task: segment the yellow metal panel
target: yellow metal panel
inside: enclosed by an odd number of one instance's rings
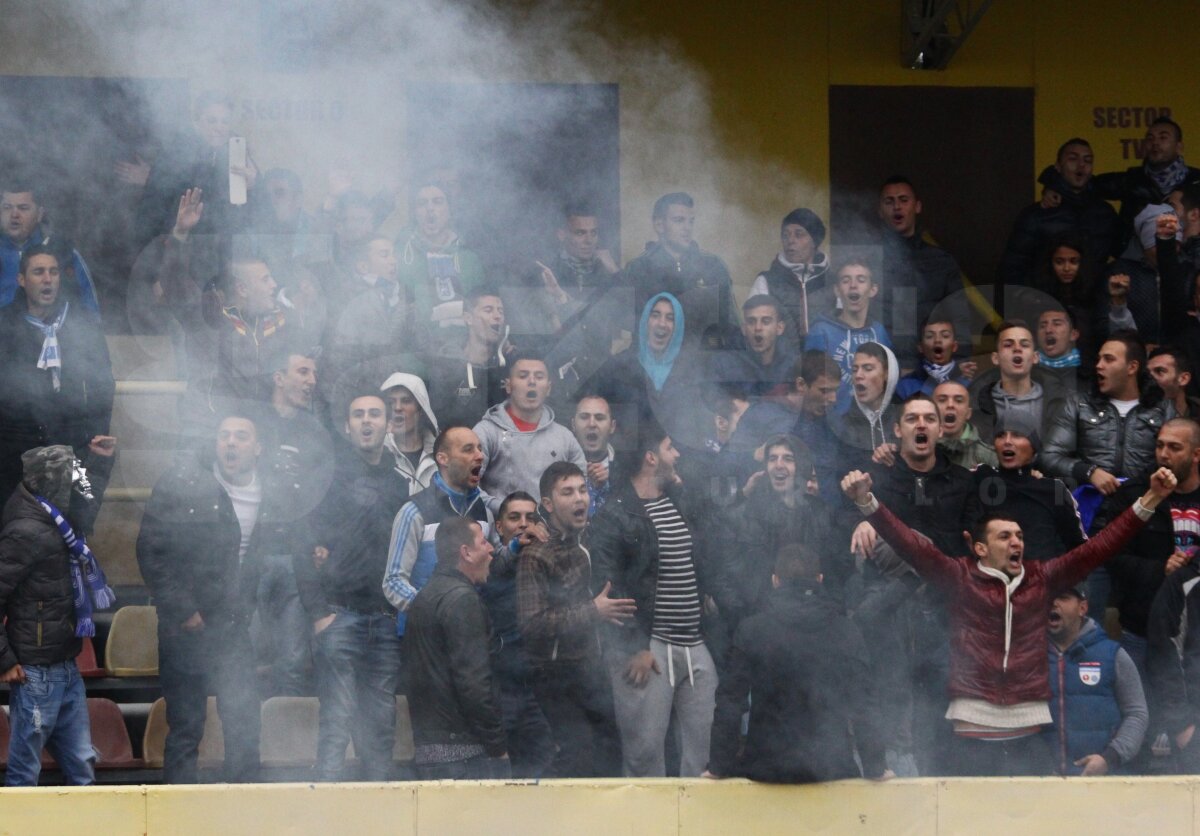
[[[561,836],[566,833],[572,836],[655,836],[678,836],[678,804],[679,782],[670,780],[644,781],[632,784],[617,780],[588,782],[581,781],[519,784],[460,782],[439,782],[418,784],[418,834],[464,834],[485,832],[490,836]]]
[[[1195,784],[1182,778],[1012,779],[997,778],[938,782],[937,828],[940,834],[970,833],[974,836],[993,834],[1032,836],[1062,836],[1069,833],[1109,834],[1194,834],[1193,795]]]
[[[799,834],[922,834],[931,832],[937,819],[937,791],[932,781],[898,780],[882,784],[858,780],[800,787],[767,785],[738,780],[717,782],[705,781],[689,782],[682,787],[679,813],[680,833],[689,836],[720,836],[726,834],[745,836],[780,833]]]
[[[193,787],[148,787],[144,832],[158,836],[260,836],[264,835],[385,833],[391,836],[413,836],[416,832],[416,797],[415,784],[290,784],[238,786],[212,785]],[[103,829],[82,829],[82,825],[73,832],[105,833]]]
[[[99,788],[95,787],[69,788],[0,789],[0,836],[60,836],[64,834],[104,834],[108,836],[144,835],[145,806],[144,787]]]

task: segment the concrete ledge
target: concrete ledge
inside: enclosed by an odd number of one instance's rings
[[[776,833],[937,834],[1123,834],[1143,832],[1200,835],[1200,822],[1195,803],[1200,778],[1169,778],[897,780],[880,785],[858,780],[800,787],[759,785],[744,781],[643,781],[453,782],[366,784],[209,785],[182,787],[48,788],[0,790],[0,834],[209,834],[257,836],[262,833],[317,834],[383,832],[404,835],[487,832],[489,836],[559,834],[659,834],[675,836]]]

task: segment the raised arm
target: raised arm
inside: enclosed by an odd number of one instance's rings
[[[1152,516],[1154,510],[1176,487],[1177,479],[1170,469],[1161,466],[1150,478],[1150,486],[1146,493],[1094,537],[1063,555],[1045,564],[1047,584],[1052,594],[1082,581],[1093,570],[1121,551]]]
[[[885,541],[889,543],[900,557],[915,568],[923,579],[939,585],[951,585],[959,573],[960,562],[944,554],[927,538],[911,529],[903,523],[871,493],[872,480],[869,474],[854,470],[842,479],[842,489]]]

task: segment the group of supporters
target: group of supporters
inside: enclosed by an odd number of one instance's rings
[[[1183,164],[1181,128],[1166,118],[1149,126],[1144,163],[1121,173],[1094,175],[1088,142],[1071,138],[1040,177],[1044,196],[1016,218],[992,307],[968,287],[954,258],[921,229],[922,200],[907,178],[886,179],[870,237],[827,254],[825,223],[809,208],[790,211],[780,225],[780,249],[739,307],[726,265],[693,240],[696,202],[683,191],[663,195],[650,212],[656,239],[621,269],[606,248],[597,209],[575,202],[564,209],[555,247],[516,266],[490,258],[486,230],[452,169],[417,179],[399,211],[338,181],[315,215],[305,213],[298,175],[236,166],[251,193],[245,206],[229,201],[230,103],[210,95],[196,102],[194,133],[149,166],[124,164],[118,174],[141,189],[127,316],[137,330],[171,336],[188,385],[179,402],[177,455],[146,503],[135,554],[158,615],[159,676],[168,716],[164,780],[194,783],[208,695],[216,694],[229,781],[258,776],[260,701],[270,695],[315,695],[319,700],[318,780],[392,779],[398,693],[406,696],[420,778],[710,775],[790,782],[900,775],[1084,774],[1195,771],[1200,615],[1190,599],[1200,577],[1200,431],[1192,375],[1199,362],[1200,172]],[[9,182],[0,193],[0,421],[0,614],[0,682],[8,683],[12,736],[6,783],[36,784],[44,745],[73,784],[94,778],[84,692],[74,658],[112,594],[88,544],[118,447],[109,430],[115,388],[99,313],[106,312],[84,258],[47,228],[38,183]]]

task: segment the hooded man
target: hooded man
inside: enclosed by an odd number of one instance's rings
[[[841,415],[827,415],[826,419],[831,425],[843,448],[841,461],[869,462],[874,450],[889,441],[898,418],[893,398],[899,378],[899,367],[894,353],[887,347],[875,342],[867,342],[856,347],[852,363],[852,400],[848,411]]]
[[[804,340],[817,314],[833,307],[832,293],[827,287],[828,256],[819,250],[826,237],[826,225],[811,209],[797,208],[787,214],[781,224],[781,250],[768,269],[757,276],[750,292],[750,296],[769,295],[781,305],[787,322],[783,338],[794,354],[803,348]]]
[[[6,786],[37,786],[42,748],[47,748],[59,764],[67,785],[93,784],[96,754],[92,746],[85,691],[75,660],[82,647],[81,637],[96,633],[91,618],[92,606],[109,607],[116,601],[86,542],[63,516],[72,506],[92,499],[86,475],[69,446],[59,445],[28,450],[22,457],[23,481],[4,508],[0,541],[0,609],[8,618],[0,627],[0,682],[10,684],[9,710],[11,737],[6,775]]]
[[[690,446],[700,443],[705,427],[697,418],[702,365],[697,354],[685,347],[685,332],[690,328],[679,300],[669,293],[659,293],[648,300],[642,310],[635,343],[609,360],[599,372],[597,385],[592,388],[610,404],[619,426],[632,430],[644,416],[651,416]]]
[[[438,467],[433,452],[434,441],[439,431],[437,419],[432,408],[424,381],[416,375],[398,372],[389,376],[380,388],[391,401],[392,411],[385,443],[386,449],[395,457],[397,473],[406,479],[410,496],[428,487]]]

